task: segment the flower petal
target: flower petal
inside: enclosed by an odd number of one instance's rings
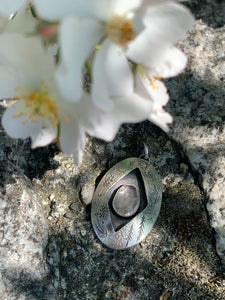
[[[15,90],[17,86],[18,88],[18,84],[17,80],[16,75],[13,69],[8,66],[0,65],[0,99],[13,98],[15,95]],[[1,62],[1,57],[0,60]]]
[[[142,121],[148,118],[150,114],[152,109],[152,105],[151,101],[140,96],[137,94],[133,93],[123,97],[117,97],[113,99],[115,104],[112,112],[102,114],[99,119],[99,124],[95,124],[92,129],[88,129],[88,133],[91,135],[109,142],[113,140],[118,131],[121,124],[126,123],[134,123]]]
[[[19,100],[21,101],[18,101],[8,108],[7,108],[2,117],[2,125],[8,135],[12,138],[18,138],[25,139],[33,134],[36,134],[40,132],[41,128],[41,119],[40,122],[35,122],[35,123],[23,116],[19,117],[16,117],[20,111],[24,111],[25,109],[25,104],[23,100]]]
[[[165,49],[161,55],[160,61],[151,61],[151,63],[147,62],[146,61],[145,66],[148,70],[148,72],[154,76],[158,77],[167,78],[171,77],[176,76],[182,72],[183,72],[187,64],[187,58],[185,54],[180,50],[176,47],[170,46]]]
[[[143,18],[143,22],[145,26],[149,31],[149,35],[154,35],[154,37],[159,39],[163,39],[164,42],[169,43],[175,43],[182,39],[186,37],[186,32],[192,28],[194,24],[194,18],[189,9],[181,4],[177,3],[174,1],[167,1],[164,3],[160,3],[159,5],[151,6],[147,7],[144,14]]]
[[[7,17],[3,15],[0,14],[0,31],[1,33],[4,32],[5,29],[9,22],[9,17]]]
[[[130,11],[137,9],[142,3],[142,0],[128,0],[118,1],[112,0],[115,4],[114,3],[115,7],[113,13],[116,14],[120,15],[124,15]]]
[[[136,74],[135,80],[136,86],[135,84],[136,89],[135,89],[138,94],[145,98],[149,99],[149,101],[151,101],[153,106],[158,105],[163,106],[167,104],[169,100],[169,96],[167,92],[167,90],[163,82],[154,78],[151,74],[151,73],[147,74],[147,73],[142,74],[139,70]]]
[[[25,0],[3,0],[2,2],[1,0],[0,10],[0,14],[11,17],[10,16],[10,15],[20,10],[25,3]]]
[[[139,33],[135,39],[128,44],[127,54],[130,59],[137,63],[147,65],[157,64],[163,55],[165,49],[172,44],[184,38],[187,31],[193,27],[194,23],[194,19],[189,10],[180,4],[173,1],[166,1],[165,3],[161,3],[158,5],[149,6],[135,15],[133,22]]]
[[[9,21],[5,29],[5,32],[15,32],[24,34],[30,34],[35,32],[38,22],[36,18],[34,18],[30,10],[25,7],[23,9],[19,10],[19,11],[13,19]]]
[[[36,37],[32,37],[28,38],[20,34],[16,33],[5,33],[0,35],[0,65],[3,64],[12,67],[17,77],[16,79],[22,87],[27,86],[34,89],[39,89],[41,80],[48,81],[52,76],[54,68],[54,60],[52,56],[44,50],[43,46],[40,39]]]
[[[169,130],[169,126],[166,124],[169,124],[173,122],[173,120],[172,116],[168,113],[162,108],[157,110],[156,110],[152,112],[148,118],[149,122],[150,121],[159,127],[166,132],[170,131]]]
[[[57,136],[57,128],[52,129],[51,126],[50,128],[46,128],[42,129],[38,132],[36,134],[32,134],[31,137],[31,142],[32,140],[31,147],[33,149],[38,147],[42,147],[46,146],[52,142]]]
[[[90,94],[84,93],[80,102],[76,103],[76,107],[75,107],[72,109],[71,107],[70,114],[75,110],[76,110],[77,116],[82,127],[86,129],[91,128],[97,124],[99,124],[99,119],[103,113],[96,105],[95,106],[91,100]],[[72,119],[74,117],[74,113],[70,118]]]
[[[82,95],[83,91],[82,84],[83,86],[83,69],[85,62],[102,36],[103,36],[104,32],[100,24],[94,20],[90,19],[80,18],[75,18],[69,17],[62,21],[59,34],[60,38],[61,52],[61,61],[58,69],[56,73],[56,80],[59,86],[61,92],[65,99],[72,102],[76,102],[79,101]]]
[[[168,96],[167,90],[163,82],[160,81],[149,75],[145,74],[141,74],[141,72],[137,72],[136,77],[136,91],[142,96],[148,99],[152,102],[152,110],[149,115],[148,118],[149,120],[158,126],[162,129],[167,132],[169,128],[167,124],[172,122],[172,116],[163,109],[163,105],[164,106],[168,103],[169,99],[169,94]]]
[[[87,129],[92,127],[99,123],[99,117],[101,113],[100,111],[91,101],[90,94],[84,93],[80,102],[76,103],[68,102],[63,102],[59,103],[59,112],[61,121],[60,126],[60,142],[61,148],[64,153],[70,155],[72,153],[77,164],[81,160],[83,151],[85,146],[85,133]]]
[[[83,151],[85,147],[86,140],[85,133],[83,129],[80,125],[78,121],[73,120],[73,122],[61,122],[60,131],[60,142],[61,148],[64,154],[70,155],[72,154],[74,158],[75,163],[79,163],[82,159]]]
[[[107,0],[109,1],[102,0],[97,0],[93,1],[87,0],[63,0],[65,1],[59,0],[33,0],[38,13],[42,18],[51,21],[57,21],[61,20],[66,17],[70,16],[79,17],[95,17],[100,19],[105,20],[111,15],[115,8],[115,0]]]
[[[85,7],[85,3],[87,8],[88,8],[87,1],[85,0],[63,0],[65,1],[57,0],[34,0],[34,4],[38,14],[41,18],[46,20],[53,21],[58,21],[67,16],[75,15],[76,16],[82,16],[86,13]]]
[[[129,94],[133,91],[133,76],[128,62],[123,51],[120,47],[115,44],[111,43],[110,39],[106,39],[101,46],[100,50],[97,51],[93,65],[93,78],[92,97],[93,101],[98,107],[104,111],[111,111],[113,108],[112,96],[123,96]]]

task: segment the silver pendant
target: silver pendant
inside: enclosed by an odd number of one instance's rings
[[[114,249],[125,249],[135,245],[143,240],[151,230],[158,216],[160,210],[162,197],[162,186],[160,178],[158,174],[151,164],[145,160],[137,158],[128,158],[114,165],[104,176],[101,180],[94,194],[92,202],[91,217],[94,230],[99,239],[108,247]]]

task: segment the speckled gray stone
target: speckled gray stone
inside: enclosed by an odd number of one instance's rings
[[[0,189],[0,222],[1,226],[0,235],[0,281],[1,299],[33,299],[44,294],[46,287],[43,281],[47,274],[45,268],[44,248],[47,244],[48,231],[47,230],[47,225],[44,218],[42,209],[37,200],[37,197],[29,180],[22,176],[14,176],[12,182],[6,185],[4,190]]]
[[[73,160],[55,152],[53,147],[48,155],[45,148],[29,152],[29,145],[21,143],[24,157],[29,157],[32,162],[33,171],[27,171],[27,178],[21,173],[28,168],[26,164],[11,170],[12,164],[18,153],[12,146],[14,142],[4,135],[2,139],[9,148],[11,157],[3,157],[5,168],[3,185],[4,197],[2,218],[12,221],[5,224],[4,230],[10,232],[10,242],[17,252],[13,256],[6,243],[1,253],[2,258],[11,256],[2,267],[2,276],[1,281],[4,300],[19,299],[45,299],[49,300],[74,299],[131,299],[140,300],[159,299],[166,289],[173,300],[182,297],[193,300],[196,295],[205,299],[223,299],[224,287],[209,286],[209,280],[222,273],[222,269],[213,244],[213,236],[202,201],[203,197],[184,158],[177,152],[176,145],[156,127],[152,126],[148,121],[142,124],[123,126],[115,140],[107,144],[93,139],[89,139],[83,162],[80,166],[74,165]],[[108,249],[97,239],[91,226],[90,207],[85,205],[81,200],[82,187],[95,179],[97,184],[104,172],[117,162],[126,157],[143,155],[144,143],[148,149],[148,158],[161,175],[164,186],[162,209],[154,229],[141,244],[124,251],[115,251]],[[43,214],[47,223],[48,240],[46,240],[46,227]],[[33,248],[19,246],[29,243]],[[4,208],[16,207],[12,212]],[[45,162],[45,172],[40,161]],[[9,263],[18,268],[12,270]],[[21,202],[12,202],[17,197]],[[52,153],[56,154],[52,160]]]
[[[187,71],[176,79],[172,79],[167,82],[171,98],[168,109],[174,117],[174,121],[171,127],[170,136],[180,144],[201,186],[205,193],[208,213],[209,213],[211,226],[216,230],[217,251],[225,264],[225,190],[224,186],[225,178],[225,79],[225,26],[214,29],[209,26],[201,20],[198,20],[194,29],[182,43],[183,49],[189,58],[189,62]]]

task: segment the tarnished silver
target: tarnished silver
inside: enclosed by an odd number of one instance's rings
[[[114,165],[104,176],[101,180],[94,194],[92,202],[91,217],[94,230],[100,240],[108,247],[114,249],[124,249],[135,245],[143,240],[151,230],[158,216],[160,210],[162,197],[162,186],[160,178],[153,166],[148,161],[138,158],[128,158]]]

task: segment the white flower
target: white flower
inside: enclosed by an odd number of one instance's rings
[[[147,99],[134,92],[128,95],[115,97],[113,99],[114,103],[114,107],[111,111],[102,113],[99,119],[99,123],[96,123],[95,126],[87,130],[88,133],[93,136],[102,139],[106,141],[112,141],[115,137],[118,131],[120,126],[124,123],[136,123],[148,119],[152,111],[152,102]]]
[[[146,66],[147,64],[144,67],[142,64],[138,65],[137,69],[135,85],[136,87],[136,92],[140,94],[143,97],[150,99],[152,103],[152,110],[148,118],[152,122],[158,126],[165,131],[170,130],[167,124],[172,123],[172,116],[166,112],[163,108],[169,101],[169,96],[166,88],[164,84],[161,80],[167,78],[175,76],[182,72],[185,67],[187,62],[187,58],[180,50],[173,46],[169,46],[164,51],[163,57],[161,59],[158,64]]]
[[[114,105],[112,111],[103,113],[98,123],[92,128],[88,130],[88,133],[93,136],[103,139],[107,141],[112,141],[117,133],[121,124],[126,123],[135,123],[147,119],[155,124],[165,131],[169,130],[168,124],[172,122],[172,116],[163,109],[169,100],[169,96],[166,88],[163,82],[158,78],[146,73],[142,65],[139,65],[135,74],[134,89],[133,93],[125,96],[117,97],[113,97]]]
[[[85,143],[85,132],[88,128],[92,128],[98,120],[98,112],[90,102],[87,95],[83,94],[83,99],[78,103],[71,103],[63,101],[63,94],[59,93],[57,86],[54,80],[54,74],[55,70],[53,57],[43,49],[40,39],[35,37],[27,38],[19,34],[1,34],[0,39],[0,99],[13,98],[16,102],[7,108],[2,117],[2,125],[8,135],[13,138],[20,138],[24,139],[30,136],[32,141],[32,147],[44,146],[50,143],[59,135],[60,144],[63,152],[67,154],[73,154],[76,162],[80,160]],[[58,127],[60,123],[60,130],[58,134]]]
[[[70,92],[76,93],[77,97],[72,99],[65,97],[70,101],[78,101],[82,93],[82,73],[85,62],[93,52],[96,45],[101,44],[100,49],[96,51],[93,61],[93,70],[91,95],[94,103],[105,112],[111,112],[115,107],[114,97],[127,96],[132,93],[132,73],[128,64],[128,59],[134,63],[143,65],[152,76],[161,76],[166,77],[179,74],[186,65],[186,58],[184,54],[172,45],[185,37],[186,32],[193,26],[194,20],[189,10],[177,2],[168,0],[152,1],[130,0],[60,0],[34,0],[38,12],[42,17],[52,21],[62,19],[59,33],[61,49],[61,70],[65,75],[65,84],[69,82],[66,77],[74,78],[74,84],[69,84]]]
[[[25,6],[28,2],[27,0],[1,0],[0,7],[0,14],[5,16],[9,17],[13,14],[17,12]]]
[[[162,108],[167,104],[169,100],[169,96],[166,88],[164,84],[160,78],[155,77],[150,74],[146,73],[142,65],[139,65],[136,75],[136,90],[138,94],[145,98],[150,100],[152,103],[152,109],[147,119],[162,129],[167,132],[169,128],[167,124],[172,123],[172,116]]]
[[[30,8],[33,2],[30,0],[2,0],[0,4],[0,30],[6,32],[12,32],[29,33],[34,32],[37,24],[37,20],[33,17]]]

